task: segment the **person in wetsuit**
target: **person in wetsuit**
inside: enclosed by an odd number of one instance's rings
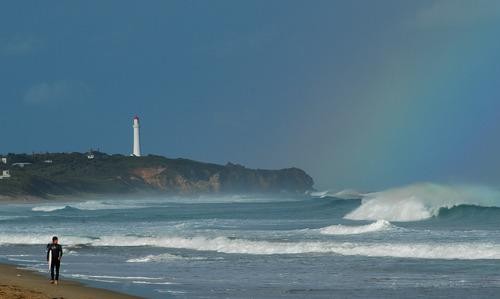
[[[54,236],[52,239],[52,243],[47,244],[47,261],[49,261],[49,255],[50,253],[52,257],[50,266],[51,278],[50,283],[58,284],[60,265],[61,260],[63,253],[62,247],[58,242],[58,237]]]

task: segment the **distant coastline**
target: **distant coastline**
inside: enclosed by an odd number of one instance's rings
[[[195,161],[187,159],[170,159],[162,156],[152,155],[140,157],[134,157],[115,154],[111,155],[102,152],[82,153],[64,153],[14,154],[1,155],[0,172],[0,201],[8,201],[12,200],[29,202],[44,199],[55,199],[61,197],[78,197],[108,195],[144,194],[159,195],[171,194],[180,195],[247,193],[293,194],[298,195],[313,190],[314,180],[304,171],[295,167],[276,170],[250,169],[241,165],[230,163],[223,165]]]

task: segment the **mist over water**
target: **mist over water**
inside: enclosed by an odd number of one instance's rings
[[[338,193],[320,192],[300,197],[236,196],[184,198],[180,197],[127,199],[114,198],[34,204],[5,204],[0,212],[0,257],[5,261],[19,264],[41,271],[46,271],[44,250],[52,235],[58,235],[65,249],[63,277],[82,280],[93,285],[153,298],[177,297],[240,298],[256,297],[261,298],[291,297],[326,298],[333,296],[391,298],[403,294],[416,294],[414,288],[440,293],[445,288],[453,297],[480,296],[499,288],[500,268],[496,262],[500,257],[500,213],[498,192],[492,188],[477,186],[449,186],[434,184],[417,184],[366,194],[350,190]],[[471,271],[458,275],[454,272],[467,266]],[[486,271],[490,280],[483,280]],[[472,261],[476,267],[469,267]]]
[[[363,195],[363,200],[362,205],[353,211],[346,215],[345,219],[358,220],[377,220],[382,219],[392,221],[415,221],[427,219],[438,215],[442,208],[451,208],[462,205],[467,205],[485,207],[500,207],[500,191],[488,187],[467,185],[441,185],[429,183],[418,184],[371,193]]]

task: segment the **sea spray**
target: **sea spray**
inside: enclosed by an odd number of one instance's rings
[[[357,226],[341,225],[341,224],[324,227],[319,229],[319,233],[327,235],[345,235],[358,234],[369,233],[388,230],[395,227],[388,221],[384,220],[379,220],[370,224]]]
[[[418,243],[367,243],[324,241],[279,242],[271,241],[236,239],[221,237],[212,238],[198,237],[189,238],[177,237],[140,237],[118,236],[104,236],[86,243],[87,245],[97,247],[105,246],[110,247],[146,246],[176,249],[185,249],[197,251],[216,252],[228,254],[261,255],[287,255],[310,254],[329,254],[349,256],[385,257],[432,259],[461,259],[465,260],[482,259],[500,259],[500,244],[465,242],[443,243],[438,242]],[[135,260],[126,260],[136,262],[165,261],[165,255],[149,255]],[[78,241],[73,239],[72,242]]]
[[[491,188],[480,186],[454,185],[441,185],[429,183],[423,183],[366,194],[363,199],[361,206],[346,215],[345,218],[352,220],[377,220],[384,219],[390,221],[417,221],[427,219],[438,215],[440,208],[450,208],[461,205],[471,205],[487,207],[500,207],[500,192]]]

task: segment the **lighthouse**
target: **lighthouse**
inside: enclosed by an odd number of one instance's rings
[[[133,150],[132,156],[140,157],[141,156],[140,139],[140,130],[139,117],[137,116],[136,115],[133,119],[133,131],[134,135]]]

